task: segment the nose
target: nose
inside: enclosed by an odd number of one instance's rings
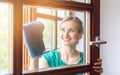
[[[65,33],[64,31],[64,38],[68,38],[69,36],[69,34],[67,30]]]

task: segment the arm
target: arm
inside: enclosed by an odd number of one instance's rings
[[[30,58],[30,63],[29,70],[39,70],[37,69],[41,68],[39,69],[44,68],[50,67],[49,66],[46,60],[42,57],[41,56],[40,60],[38,56],[34,58]]]
[[[41,57],[39,61],[39,68],[48,68],[49,66],[46,60],[44,59],[46,58]]]
[[[29,70],[37,70],[38,68],[38,63],[39,57],[37,56],[38,57],[30,58],[30,63]]]

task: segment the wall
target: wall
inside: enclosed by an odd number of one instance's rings
[[[102,75],[120,75],[120,3],[119,5],[120,1],[120,0],[100,0],[101,2],[101,7],[100,11],[101,9],[100,16],[101,14],[100,18],[101,17],[100,21],[101,19],[101,23],[100,26],[101,24],[100,31],[101,39],[106,40],[107,42],[107,44],[105,45],[101,45],[100,51],[101,53],[101,58],[103,59],[103,63],[104,73],[103,71]]]

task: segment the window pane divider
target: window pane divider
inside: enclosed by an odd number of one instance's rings
[[[63,18],[55,16],[53,16],[45,14],[40,13],[36,13],[37,17],[49,19],[58,20],[62,20]]]

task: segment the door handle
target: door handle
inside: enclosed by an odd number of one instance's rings
[[[100,36],[97,36],[95,39],[95,41],[91,41],[90,44],[91,45],[95,45],[96,47],[100,47],[100,44],[106,44],[108,42],[106,41],[100,40]]]

